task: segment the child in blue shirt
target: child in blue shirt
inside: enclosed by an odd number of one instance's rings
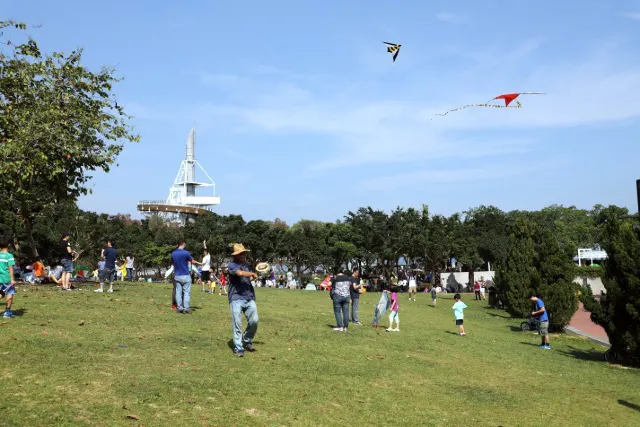
[[[455,303],[452,308],[454,311],[456,321],[456,325],[459,326],[459,332],[460,336],[466,336],[463,323],[464,315],[463,310],[468,307],[461,301],[461,294],[456,293],[454,297]]]

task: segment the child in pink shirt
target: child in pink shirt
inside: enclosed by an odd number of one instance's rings
[[[398,297],[396,292],[391,292],[391,303],[389,319],[390,325],[386,331],[393,332],[399,332],[399,317],[398,313],[399,309]],[[393,327],[393,323],[395,319],[397,325],[395,329]]]

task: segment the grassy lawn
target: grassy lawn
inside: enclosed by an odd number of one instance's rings
[[[603,349],[577,336],[552,336],[552,351],[538,349],[539,337],[515,330],[521,321],[509,319],[504,312],[493,310],[465,294],[467,338],[457,336],[450,296],[441,297],[435,310],[426,294],[418,295],[418,302],[411,302],[401,293],[401,333],[390,333],[369,326],[379,294],[363,294],[360,317],[365,326],[352,328],[347,334],[331,331],[334,320],[329,293],[258,289],[260,324],[256,341],[257,352],[238,359],[232,355],[228,342],[231,337],[230,316],[226,298],[197,291],[192,294],[193,315],[179,315],[170,310],[170,285],[126,284],[112,294],[96,294],[90,291],[62,292],[50,287],[20,287],[14,306],[15,319],[0,319],[3,362],[0,425],[86,425],[97,426],[144,425],[387,426],[405,425],[478,426],[640,426],[640,411],[629,406],[640,405],[640,373],[634,369],[624,369],[602,362]]]

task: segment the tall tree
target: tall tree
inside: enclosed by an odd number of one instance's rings
[[[592,311],[591,318],[605,329],[613,349],[623,355],[640,358],[640,228],[635,220],[630,220],[627,209],[612,206],[601,209],[598,213],[596,220],[599,225],[601,243],[609,258],[605,262],[605,274],[602,279],[606,292],[599,302],[595,301],[591,295],[586,295],[585,307]]]
[[[10,54],[0,53],[0,177],[0,189],[6,209],[23,222],[27,240],[33,257],[39,253],[33,234],[33,222],[47,207],[68,200],[72,200],[91,191],[86,184],[92,178],[90,171],[100,170],[108,172],[127,141],[136,143],[140,138],[127,123],[130,118],[116,102],[112,93],[112,86],[118,82],[113,69],[104,68],[94,73],[81,64],[82,48],[68,54],[58,53],[43,55],[34,39],[16,45],[10,42]],[[0,27],[8,27],[16,23],[0,22]]]

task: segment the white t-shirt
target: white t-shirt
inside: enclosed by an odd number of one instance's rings
[[[288,282],[294,281],[293,280],[293,276],[292,272],[287,272],[287,278]]]
[[[209,271],[210,269],[210,260],[211,262],[210,254],[208,254],[203,257],[203,262],[202,260],[203,265],[202,267],[202,271]]]
[[[416,287],[416,280],[413,278],[412,277],[409,281],[409,287]]]
[[[134,267],[134,258],[132,257],[127,257],[126,260],[126,268],[129,269],[133,269]]]

